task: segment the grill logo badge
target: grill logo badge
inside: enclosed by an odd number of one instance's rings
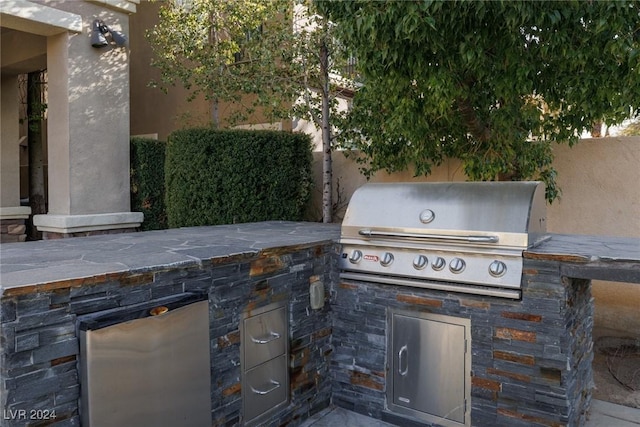
[[[369,254],[365,254],[363,258],[368,261],[378,262],[379,261],[379,257],[376,255]]]

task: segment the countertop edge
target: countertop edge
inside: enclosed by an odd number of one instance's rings
[[[46,242],[32,242],[36,246],[24,246],[23,253],[16,256],[13,252],[22,246],[12,246],[10,251],[13,259],[5,264],[15,267],[8,270],[13,283],[0,285],[0,296],[11,296],[64,288],[90,285],[116,279],[130,284],[145,280],[159,272],[175,269],[202,268],[256,258],[278,256],[292,251],[330,244],[339,244],[339,224],[280,222],[267,222],[234,225],[205,227],[168,231],[165,236],[157,233],[148,235],[152,245],[165,243],[165,239],[173,244],[181,239],[189,241],[192,246],[179,247],[173,246],[160,247],[156,253],[171,255],[158,264],[149,263],[145,265],[132,263],[128,265],[116,257],[111,261],[89,263],[85,258],[68,258],[82,268],[77,268],[77,275],[67,274],[64,263],[64,257],[59,265],[54,257],[40,256],[44,261],[29,263],[31,250],[35,249],[41,251],[49,247]],[[613,275],[614,280],[640,283],[640,238],[558,234],[549,233],[549,238],[538,245],[523,251],[524,259],[560,262],[565,274],[588,278],[601,278]],[[131,235],[112,235],[96,242],[114,245],[112,251],[131,243],[129,239],[140,239],[141,233],[131,233]],[[57,274],[51,274],[52,280],[43,280],[53,267],[58,268]],[[75,249],[77,253],[83,246],[88,240],[77,240]],[[90,236],[75,239],[91,239]],[[51,244],[60,246],[60,242]],[[97,252],[90,254],[95,257]]]
[[[2,247],[2,280],[0,284],[0,298],[50,290],[96,284],[111,280],[137,281],[142,277],[173,269],[197,269],[261,257],[268,257],[298,250],[335,243],[339,235],[339,224],[330,224],[279,221],[190,228],[97,236],[13,244]],[[104,253],[99,250],[104,244],[107,248]],[[126,258],[128,254],[133,254],[133,259]],[[50,252],[48,248],[55,248],[56,252]],[[139,245],[143,252],[137,251]]]

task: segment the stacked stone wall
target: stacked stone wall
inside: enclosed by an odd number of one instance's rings
[[[26,227],[24,219],[2,219],[0,222],[0,243],[22,242],[26,241]]]
[[[206,292],[209,298],[210,318],[212,398],[212,425],[233,425],[241,422],[240,344],[239,323],[242,312],[264,306],[276,301],[287,301],[289,314],[290,373],[291,377],[290,404],[282,408],[264,422],[268,425],[279,425],[284,422],[294,425],[330,404],[331,390],[329,368],[331,330],[328,304],[318,310],[310,310],[309,286],[312,281],[322,280],[327,288],[334,271],[332,245],[319,245],[215,258],[205,265],[139,273],[121,273],[8,289],[2,295],[0,314],[2,325],[0,331],[0,384],[3,427],[50,426],[63,427],[80,425],[80,383],[78,366],[80,351],[76,329],[78,316],[110,309],[129,306],[187,292]]]
[[[471,319],[471,419],[473,425],[548,426],[574,426],[583,425],[590,404],[592,379],[592,336],[593,309],[589,281],[561,277],[559,263],[526,259],[524,268],[522,300],[515,300],[451,293],[408,287],[339,280],[332,291],[334,356],[332,360],[333,401],[338,405],[357,412],[403,425],[429,425],[409,421],[386,409],[387,368],[387,322],[389,308]]]

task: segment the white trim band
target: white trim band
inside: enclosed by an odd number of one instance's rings
[[[28,219],[31,213],[31,207],[20,206],[18,207],[0,207],[0,220],[17,219]]]
[[[145,216],[140,212],[120,212],[118,213],[95,214],[73,215],[35,215],[33,221],[39,232],[42,231],[66,234],[81,232],[139,227]]]

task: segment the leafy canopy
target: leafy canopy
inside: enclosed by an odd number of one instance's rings
[[[550,201],[558,197],[551,142],[575,142],[581,133],[600,120],[611,126],[637,114],[640,86],[640,2],[632,1],[354,1],[317,1],[318,7],[337,27],[341,38],[356,54],[365,85],[356,94],[349,119],[353,130],[341,134],[341,145],[361,150],[367,174],[383,168],[389,171],[406,169],[413,165],[417,174],[426,174],[446,157],[461,159],[468,178],[475,180],[512,179],[541,179],[547,183],[547,197]]]
[[[287,78],[288,66],[291,62],[291,51],[286,48],[290,46],[291,22],[288,2],[284,0],[265,2],[258,0],[227,1],[219,0],[170,0],[161,2],[158,24],[146,32],[155,56],[152,64],[161,71],[161,81],[153,83],[165,90],[178,81],[191,93],[192,98],[201,93],[207,100],[243,103],[243,95],[250,93],[257,95],[245,106],[249,111],[238,110],[243,117],[236,117],[231,120],[242,120],[258,106],[266,108],[266,116],[279,117],[282,104],[272,101],[273,93],[281,93],[284,97],[291,96],[291,84]]]
[[[329,68],[339,68],[344,60],[339,48],[328,35],[329,28],[322,17],[314,13],[310,0],[232,0],[159,0],[159,23],[146,32],[155,55],[153,65],[161,71],[161,81],[152,83],[164,90],[179,82],[190,92],[192,99],[199,94],[214,102],[230,102],[235,104],[234,114],[227,119],[231,125],[244,122],[258,111],[268,121],[292,117],[305,118],[320,123],[320,97],[315,95],[326,83],[322,74],[319,54],[323,45],[329,50],[330,60]],[[332,84],[327,95],[333,103],[341,88]]]

